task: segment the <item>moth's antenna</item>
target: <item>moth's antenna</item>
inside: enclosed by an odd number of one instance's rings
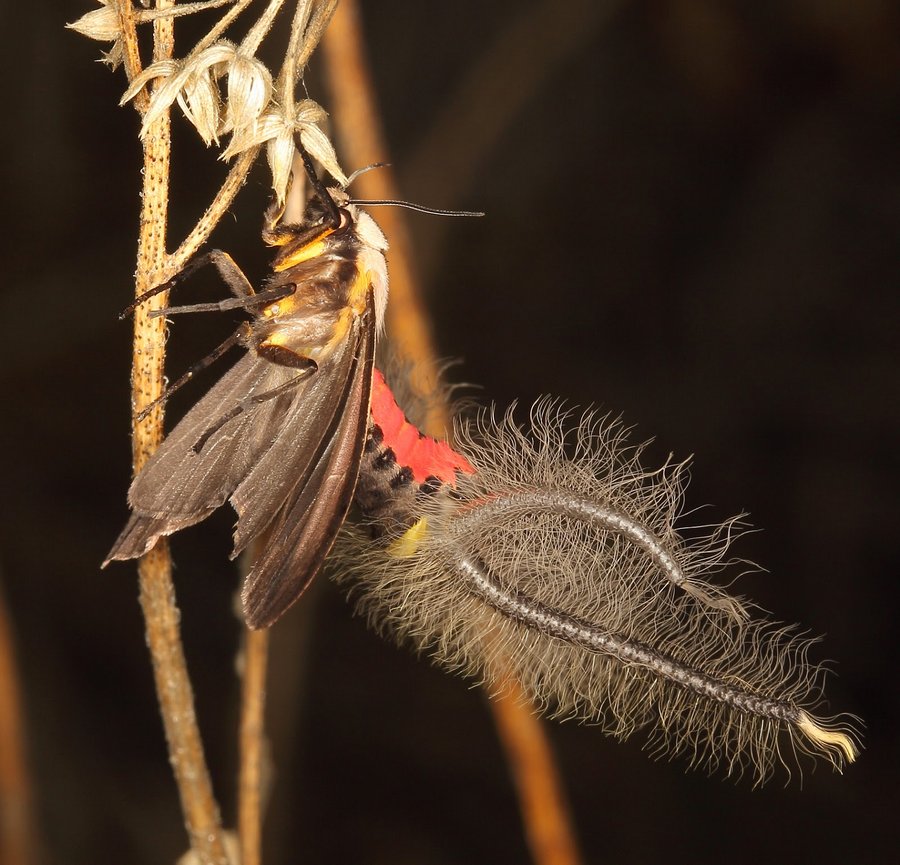
[[[455,217],[481,217],[485,215],[485,212],[459,211],[428,207],[414,203],[401,200],[379,199],[373,200],[351,199],[349,203],[356,205],[371,206],[385,206],[390,205],[397,206],[432,215]]]
[[[484,216],[484,212],[457,211],[437,208],[433,208],[402,200],[382,199],[365,200],[361,199],[350,199],[349,204],[368,206],[386,206],[390,205],[402,207],[424,213],[433,215],[457,217],[477,217]],[[390,167],[390,163],[382,162],[377,162],[356,170],[351,174],[345,188],[349,187],[358,176],[373,169]]]
[[[371,170],[379,168],[386,168],[391,166],[391,164],[386,162],[376,162],[358,169],[349,176],[348,181],[345,188],[349,188],[356,178]]]

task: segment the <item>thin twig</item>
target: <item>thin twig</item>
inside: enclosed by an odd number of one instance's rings
[[[180,637],[179,614],[175,601],[168,544],[162,541],[138,562],[140,599],[169,752],[192,848],[203,865],[227,865],[218,808],[214,798],[194,709],[193,695]],[[158,274],[167,269],[166,240],[170,155],[170,113],[164,112],[149,128],[143,142],[144,152],[143,183],[135,294],[140,295],[159,281]],[[137,411],[159,397],[164,387],[163,370],[165,341],[164,318],[150,318],[149,313],[168,302],[164,292],[136,309],[132,379],[133,404]],[[133,424],[133,465],[137,473],[162,440],[162,408],[153,410],[143,422]],[[172,19],[154,21],[154,61],[172,57],[174,39]],[[125,30],[126,56],[138,57],[135,29]],[[158,6],[170,6],[169,0],[160,0]]]
[[[267,746],[268,739],[265,723],[265,710],[268,696],[266,675],[271,638],[271,629],[253,631],[245,627],[239,666],[242,672],[239,749],[238,818],[238,838],[241,865],[258,865],[261,861],[263,816],[266,797],[264,793]],[[294,156],[293,181],[286,200],[283,219],[286,224],[300,223],[305,205],[306,176],[299,153]],[[264,535],[253,543],[240,557],[241,580],[245,579],[253,563],[268,541],[268,536]],[[299,687],[296,677],[288,677],[287,687]],[[293,708],[298,701],[288,701]],[[296,661],[296,653],[291,654],[292,659]]]
[[[253,0],[239,0],[235,4],[211,29],[193,48],[191,54],[198,53],[208,46],[214,43],[231,24],[250,4]]]
[[[124,64],[126,74],[129,82],[133,81],[142,71],[137,34],[137,11],[132,3],[125,0],[119,0],[116,5],[122,29]],[[135,98],[134,104],[139,113],[143,116],[149,105],[149,95],[144,88]],[[158,6],[172,6],[171,2],[159,2]]]
[[[27,763],[22,704],[11,623],[2,591],[0,591],[0,861],[6,865],[31,865],[36,861],[35,840],[30,780]]]
[[[240,734],[240,755],[238,823],[241,865],[261,865],[262,784],[265,734],[264,717],[266,691],[265,686],[269,640],[269,629],[255,630],[245,629],[244,642]]]
[[[214,798],[195,714],[193,696],[180,638],[179,619],[171,576],[171,561],[167,543],[161,542],[139,562],[140,600],[145,619],[147,640],[153,662],[158,699],[164,724],[171,763],[179,791],[182,810],[192,849],[203,865],[227,865],[218,808]]]
[[[321,40],[331,20],[339,0],[320,0],[310,16],[305,26],[302,43],[294,68],[295,80],[296,84],[314,50]]]
[[[269,629],[253,631],[245,627],[241,660],[242,678],[239,745],[238,832],[241,865],[260,865],[262,846],[262,827],[265,796],[263,792],[267,741],[265,722],[265,708],[267,700],[266,677],[271,633]],[[306,197],[306,177],[300,156],[297,152],[294,157],[293,175],[295,179],[287,196],[283,217],[286,224],[299,223],[302,219]],[[242,580],[246,577],[253,563],[268,541],[268,535],[256,540],[240,558],[240,569]]]
[[[244,151],[237,156],[233,165],[212,202],[185,239],[168,258],[166,272],[159,275],[158,283],[166,280],[181,270],[190,259],[207,241],[213,230],[231,205],[235,197],[246,181],[248,175],[261,149],[257,146]]]
[[[576,865],[580,861],[561,785],[542,726],[530,710],[518,684],[507,677],[503,697],[491,702],[496,724],[515,778],[523,819],[535,862],[541,865]],[[388,159],[362,39],[357,0],[342,0],[322,43],[332,100],[336,131],[347,164],[354,167]],[[432,335],[411,262],[413,256],[402,209],[397,208],[381,211],[378,218],[390,239],[391,295],[389,329],[409,360],[426,369],[431,377],[436,367]],[[363,173],[359,180],[359,198],[399,198],[391,169]]]

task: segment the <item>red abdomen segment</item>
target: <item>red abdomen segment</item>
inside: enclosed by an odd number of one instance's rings
[[[404,528],[417,519],[416,497],[423,495],[434,495],[444,486],[455,487],[458,472],[472,474],[476,471],[466,458],[456,452],[446,443],[426,435],[407,419],[380,372],[374,371],[369,428],[356,493],[356,500],[363,513],[384,523],[386,528]]]

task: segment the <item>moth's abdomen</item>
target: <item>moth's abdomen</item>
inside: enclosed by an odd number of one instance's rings
[[[455,489],[457,472],[472,473],[474,469],[465,457],[455,452],[448,444],[421,433],[404,415],[380,372],[376,370],[374,375],[369,427],[356,494],[356,502],[365,516],[381,524],[383,529],[401,531],[416,521],[421,513],[423,500],[433,497],[445,488]]]

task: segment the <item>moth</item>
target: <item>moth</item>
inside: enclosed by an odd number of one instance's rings
[[[235,297],[217,304],[197,304],[159,310],[162,315],[243,307],[252,316],[231,337],[166,390],[164,398],[231,347],[242,346],[247,353],[191,408],[134,480],[127,495],[132,515],[104,562],[137,558],[151,549],[159,539],[199,522],[228,501],[238,514],[232,559],[258,538],[267,538],[241,590],[244,616],[251,629],[270,626],[300,596],[317,573],[344,520],[354,494],[366,435],[376,342],[383,325],[388,293],[385,237],[371,216],[359,209],[342,187],[326,187],[317,177],[307,154],[301,153],[314,192],[300,225],[282,223],[283,208],[274,201],[265,214],[262,240],[276,249],[270,277],[258,294],[228,254],[215,250],[203,257],[215,265]]]

